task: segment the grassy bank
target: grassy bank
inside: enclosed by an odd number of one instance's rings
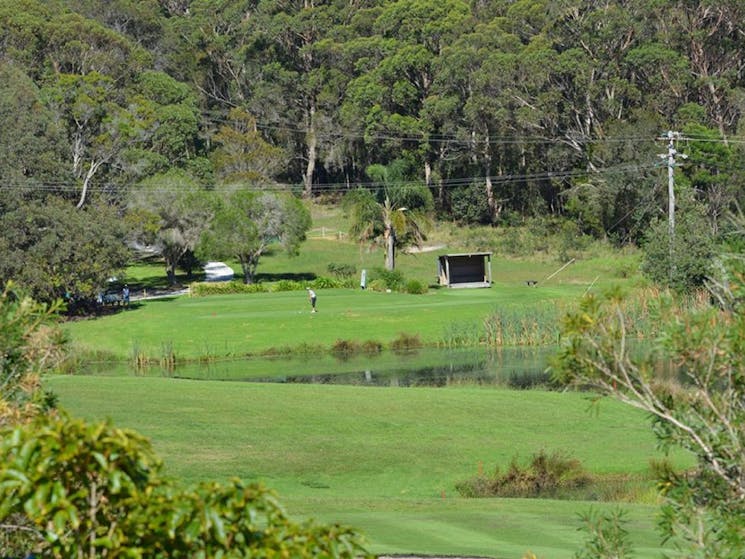
[[[292,513],[351,523],[368,534],[375,552],[475,553],[495,557],[515,557],[540,544],[545,557],[570,557],[578,542],[574,514],[588,508],[588,504],[493,499],[465,500],[456,496],[455,484],[482,469],[504,468],[514,456],[527,457],[540,450],[569,452],[595,474],[637,474],[646,472],[650,458],[660,457],[645,418],[634,410],[609,402],[597,416],[588,413],[588,402],[580,395],[536,391],[518,392],[484,388],[398,389],[192,381],[157,378],[109,378],[68,376],[50,378],[49,385],[60,397],[61,404],[75,414],[97,420],[109,416],[119,425],[134,428],[150,437],[172,475],[187,481],[239,477],[261,481],[276,489]],[[651,538],[652,520],[650,508],[634,505],[643,540]],[[505,516],[504,506],[515,511]]]

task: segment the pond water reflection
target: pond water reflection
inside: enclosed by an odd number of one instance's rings
[[[484,385],[526,388],[550,383],[550,374],[547,369],[549,357],[555,353],[555,348],[503,348],[499,350],[489,350],[482,348],[455,349],[424,348],[405,352],[388,352],[343,356],[323,354],[309,354],[275,357],[256,357],[241,359],[179,364],[172,368],[149,367],[135,371],[125,363],[100,363],[87,365],[83,372],[98,375],[132,375],[165,376],[182,379],[227,381],[334,384],[402,387],[421,386]]]

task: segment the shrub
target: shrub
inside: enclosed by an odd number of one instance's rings
[[[575,258],[580,258],[582,254],[589,246],[591,238],[583,234],[577,224],[571,221],[565,221],[561,226],[559,236],[559,258],[561,262],[567,262]]]
[[[386,282],[382,279],[374,279],[368,283],[367,288],[369,290],[379,292],[385,292],[388,288]]]
[[[619,508],[612,511],[601,513],[592,509],[587,513],[580,515],[580,519],[583,523],[587,536],[581,550],[575,553],[575,559],[590,559],[603,558],[626,559],[634,556],[633,549],[629,540],[629,535],[626,527],[629,522],[625,512]]]
[[[50,419],[43,415],[38,422],[1,432],[0,443],[0,520],[6,531],[6,537],[14,531],[30,534],[34,550],[44,557],[141,557],[145,549],[147,557],[234,557],[238,545],[242,556],[268,556],[350,558],[367,556],[356,533],[345,527],[292,522],[272,493],[258,484],[248,484],[236,479],[224,484],[210,482],[191,488],[179,487],[160,476],[161,463],[144,437],[132,431],[116,429],[109,423],[94,424],[68,418]]]
[[[362,353],[369,355],[374,355],[382,352],[383,346],[381,342],[373,340],[368,340],[361,343],[354,340],[349,340],[337,339],[331,347],[331,353],[336,357],[340,359],[347,359],[352,356]]]
[[[491,223],[491,215],[486,194],[485,185],[481,183],[472,183],[470,186],[454,189],[451,198],[451,208],[452,216],[458,223],[465,224],[479,224],[486,225]]]
[[[456,488],[463,497],[489,497],[550,498],[559,496],[564,492],[587,486],[591,480],[579,461],[559,452],[548,454],[542,449],[539,453],[534,454],[529,464],[522,467],[514,457],[505,474],[500,474],[497,468],[493,477],[486,477],[481,473],[474,478],[458,484]]]
[[[197,297],[224,294],[243,294],[272,292],[303,291],[307,286],[317,289],[326,289],[348,287],[356,287],[353,278],[344,279],[325,277],[317,277],[310,283],[284,279],[277,282],[267,282],[248,284],[239,281],[225,282],[195,282],[190,285],[190,294]]]
[[[393,291],[401,290],[404,284],[404,278],[403,273],[397,270],[388,270],[377,268],[374,271],[376,278],[384,281],[387,288]]]
[[[651,224],[645,236],[642,270],[653,282],[669,287],[680,292],[691,291],[705,284],[706,278],[711,276],[715,250],[714,240],[706,219],[700,211],[680,212],[677,223],[671,251],[668,222],[658,220]]]
[[[353,340],[349,340],[337,339],[332,346],[331,351],[337,358],[348,358],[353,355],[358,353],[361,351],[361,347],[360,343]]]
[[[340,280],[339,279],[340,283],[339,287],[342,288],[349,288],[356,289],[360,287],[359,283],[357,279],[353,277],[352,277],[344,279]]]
[[[534,456],[527,467],[521,468],[516,459],[512,461],[506,473],[502,476],[497,478],[497,490],[499,495],[504,496],[524,497],[555,496],[558,490],[580,487],[589,483],[589,478],[578,460],[570,458],[560,453],[548,454],[543,450]]]
[[[342,279],[350,278],[356,274],[356,266],[349,264],[345,264],[329,263],[327,266],[327,271],[337,278]]]
[[[249,294],[254,293],[263,293],[269,291],[267,284],[263,283],[255,283],[247,284],[240,282],[235,282],[235,286],[240,286],[238,291],[235,292],[240,293],[247,293]]]
[[[315,355],[323,353],[325,350],[324,346],[303,343],[296,346],[289,346],[271,347],[261,352],[260,355],[268,357],[296,355]]]
[[[426,294],[428,291],[428,286],[417,280],[413,279],[406,282],[405,291],[410,294]]]
[[[421,348],[423,344],[418,334],[414,334],[400,333],[397,338],[390,343],[390,349],[396,352],[403,352],[415,350]]]
[[[244,294],[263,292],[268,292],[268,284],[260,283],[246,284],[240,281],[232,281],[230,282],[195,282],[189,285],[189,291],[191,296],[200,297],[205,296],[227,294]]]
[[[296,281],[283,279],[270,285],[270,291],[275,292],[298,291],[304,289],[304,284]]]
[[[637,272],[640,265],[636,262],[622,262],[616,266],[614,272],[615,277],[621,278],[625,279],[634,276]]]
[[[362,351],[367,354],[370,355],[374,354],[378,354],[382,352],[383,346],[381,342],[373,340],[368,340],[362,343]]]
[[[310,286],[315,289],[328,289],[346,287],[345,281],[337,278],[321,277],[317,277],[311,282]]]
[[[56,314],[62,307],[60,301],[49,306],[38,303],[21,293],[15,292],[9,281],[0,295],[0,426],[30,420],[38,414],[48,413],[54,398],[43,390],[41,379],[42,374],[55,369],[59,363],[63,363],[67,350],[67,342],[57,324]]]

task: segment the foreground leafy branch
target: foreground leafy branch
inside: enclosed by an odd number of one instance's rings
[[[349,528],[292,522],[271,492],[259,485],[234,480],[227,484],[207,483],[191,489],[179,488],[159,475],[161,464],[146,439],[134,432],[115,428],[108,422],[92,424],[62,416],[55,420],[44,419],[3,432],[0,447],[0,524],[5,532],[20,531],[34,536],[33,549],[45,556],[63,558],[125,557],[146,558],[335,557],[346,558],[365,556],[359,536]],[[25,517],[23,524],[13,520]]]
[[[64,337],[61,332],[55,325],[55,317],[61,306],[59,302],[48,305],[38,303],[29,297],[14,290],[14,286],[10,281],[0,293],[0,426],[26,421],[49,408],[51,398],[41,388],[41,375],[54,368],[64,357]]]
[[[691,452],[697,458],[694,471],[681,474],[666,466],[659,466],[660,488],[666,500],[660,525],[665,536],[698,557],[742,557],[745,553],[745,528],[741,520],[745,514],[745,344],[745,308],[741,305],[690,312],[676,311],[663,297],[655,310],[661,336],[646,347],[629,338],[628,319],[621,310],[619,297],[612,295],[604,298],[586,297],[578,312],[566,318],[564,326],[565,340],[555,370],[558,379],[569,385],[614,398],[649,413],[655,434],[664,448],[679,447]],[[742,288],[743,282],[740,276],[732,286]]]

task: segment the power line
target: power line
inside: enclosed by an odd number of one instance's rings
[[[464,138],[454,134],[432,134],[424,132],[419,135],[404,135],[373,133],[368,133],[361,131],[343,130],[339,132],[325,132],[315,129],[316,137],[330,140],[335,139],[360,140],[415,141],[442,144],[452,144],[470,146],[476,143],[480,145],[506,145],[555,144],[571,140],[589,143],[625,143],[652,142],[648,136],[617,136],[613,137],[589,136],[558,136],[554,137],[540,136],[505,136],[501,135],[491,136],[488,142],[480,141],[475,141],[471,138]],[[736,144],[745,144],[745,138],[732,137],[728,138],[712,138],[708,136],[684,135],[680,134],[679,140],[707,143]],[[259,121],[255,121],[256,128],[260,130],[283,132],[300,135],[308,133],[307,128],[295,127]],[[236,122],[218,111],[202,111],[202,115],[210,124],[228,124]]]
[[[590,175],[614,175],[630,173],[637,174],[659,168],[659,164],[655,162],[644,164],[625,164],[589,171],[584,170],[540,171],[533,173],[485,176],[481,175],[445,179],[432,186],[439,188],[454,189],[484,182],[488,179],[494,184],[511,184],[534,181],[557,180],[586,177]],[[423,180],[399,181],[391,183],[384,183],[375,181],[346,183],[335,182],[331,183],[317,183],[313,184],[314,192],[325,193],[347,192],[356,189],[377,190],[387,186],[408,187],[423,185]],[[0,190],[67,192],[79,192],[81,185],[76,182],[61,182],[30,184],[19,182],[6,182],[0,186]],[[245,188],[268,191],[285,191],[289,189],[301,189],[300,183],[246,182]],[[170,180],[161,182],[149,181],[146,187],[161,192],[179,192],[183,190]],[[100,192],[111,191],[111,186],[98,184],[90,187],[92,191]],[[120,186],[129,187],[139,186],[133,183],[128,183]]]
[[[653,189],[623,215],[619,218],[611,225],[608,227],[607,232],[609,233],[615,230],[622,223],[627,219],[635,212],[641,208],[646,208],[650,203],[658,192],[656,185]],[[637,230],[638,226],[631,230]]]

